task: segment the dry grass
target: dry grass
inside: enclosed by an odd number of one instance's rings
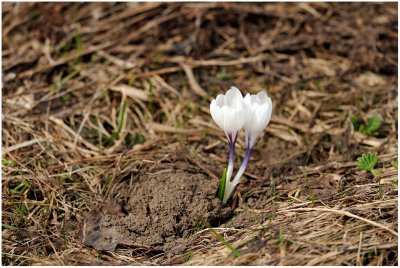
[[[398,173],[392,162],[397,159],[397,59],[397,4],[339,4],[331,3],[251,4],[229,3],[175,4],[153,3],[83,3],[3,3],[2,100],[2,256],[4,265],[147,265],[151,264],[226,265],[398,265]],[[145,163],[158,163],[179,157],[217,179],[227,161],[225,137],[212,121],[208,109],[210,99],[234,84],[248,93],[266,89],[274,102],[273,117],[254,153],[249,167],[234,199],[237,206],[234,218],[215,229],[243,255],[236,257],[207,228],[194,234],[185,252],[178,255],[159,254],[147,249],[121,247],[113,252],[101,252],[81,245],[76,233],[84,215],[110,198],[117,198],[121,181],[142,169]],[[358,169],[356,159],[367,150],[378,153],[380,174],[375,177]],[[379,115],[384,121],[375,135],[366,135],[350,122],[350,116],[356,116],[365,123],[370,115]],[[242,138],[237,145],[238,155],[243,153]]]

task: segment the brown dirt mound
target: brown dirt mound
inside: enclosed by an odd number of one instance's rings
[[[126,203],[120,208],[128,214],[123,216],[121,211],[110,210],[103,214],[91,211],[84,224],[94,226],[86,230],[83,236],[84,243],[100,250],[114,250],[117,244],[147,247],[153,250],[176,251],[183,247],[186,243],[187,238],[197,230],[201,230],[205,226],[219,224],[229,216],[232,211],[228,208],[222,208],[221,203],[215,196],[218,182],[200,173],[191,173],[179,170],[173,171],[167,169],[155,173],[142,176],[131,187],[124,198]]]

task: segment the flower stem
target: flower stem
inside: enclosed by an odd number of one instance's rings
[[[226,178],[227,181],[231,181],[232,174],[233,172],[235,156],[235,144],[238,134],[239,133],[235,133],[233,136],[232,133],[226,133],[227,139],[228,137],[229,151],[229,158],[227,171]]]
[[[229,141],[229,159],[227,171],[226,178],[227,182],[230,182],[232,175],[234,166],[235,152],[235,147],[233,142]]]
[[[247,147],[246,150],[244,159],[240,167],[238,172],[235,177],[232,181],[227,179],[226,182],[225,191],[224,193],[223,204],[225,204],[231,195],[236,186],[240,181],[240,179],[244,172],[247,166],[251,155],[252,149],[251,147]]]
[[[233,180],[234,188],[240,181],[240,180],[246,169],[252,152],[252,147],[247,147],[246,149],[245,156],[241,165],[238,172]]]

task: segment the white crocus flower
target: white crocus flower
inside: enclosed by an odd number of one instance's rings
[[[246,136],[246,147],[251,147],[252,149],[257,142],[259,137],[264,129],[268,124],[271,118],[272,110],[272,102],[271,100],[264,91],[262,91],[255,95],[247,94],[244,99],[249,111],[247,115],[247,118],[245,126]]]
[[[247,118],[247,106],[245,103],[242,95],[238,88],[232,87],[226,92],[225,96],[221,94],[217,96],[217,98],[212,100],[210,107],[211,116],[215,122],[225,133],[228,139],[229,145],[229,160],[226,179],[227,179],[227,185],[232,175],[234,162],[235,152],[235,143],[239,132],[244,126],[246,122]]]
[[[238,172],[233,180],[226,183],[225,191],[223,201],[223,205],[228,200],[234,189],[239,182],[246,168],[251,155],[252,150],[257,142],[259,137],[264,129],[268,124],[270,120],[272,112],[272,102],[265,92],[262,91],[255,95],[247,94],[244,99],[247,107],[247,117],[245,125],[246,139],[246,149],[245,156],[241,165]]]

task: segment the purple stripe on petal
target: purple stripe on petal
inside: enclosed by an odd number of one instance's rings
[[[229,162],[232,163],[233,163],[235,155],[235,152],[234,143],[229,143]]]
[[[228,133],[228,139],[229,143],[232,143],[232,134],[230,133]]]
[[[233,143],[235,143],[237,139],[238,135],[239,132],[236,132],[235,137]]]
[[[245,154],[242,165],[244,168],[244,170],[247,166],[252,152],[252,148],[251,147],[247,147],[245,153]]]

